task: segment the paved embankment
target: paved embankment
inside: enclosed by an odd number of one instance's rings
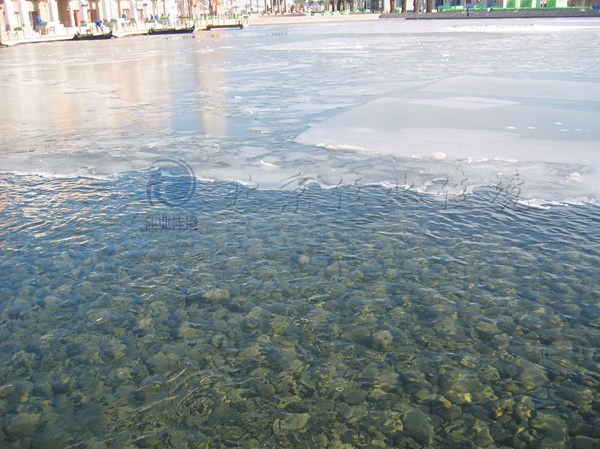
[[[355,21],[376,20],[380,18],[380,13],[358,13],[356,14],[327,14],[323,15],[319,14],[313,15],[254,15],[249,17],[248,21],[251,26],[272,25],[297,24],[308,24],[325,23],[340,22]]]
[[[379,17],[385,19],[425,20],[470,19],[500,19],[509,18],[513,19],[520,18],[584,18],[593,17],[600,18],[600,10],[549,9],[549,10],[538,9],[536,10],[513,10],[509,11],[495,10],[488,11],[486,10],[472,10],[467,18],[466,11],[428,13],[412,13],[414,12],[385,14]]]

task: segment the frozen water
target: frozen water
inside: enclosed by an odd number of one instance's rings
[[[297,138],[299,142],[323,146],[332,149],[361,151],[367,153],[388,154],[399,160],[411,158],[452,163],[463,172],[469,171],[467,178],[478,185],[491,182],[501,165],[508,163],[527,180],[527,195],[550,200],[544,182],[555,183],[555,189],[562,185],[562,192],[551,193],[561,195],[569,191],[576,196],[590,194],[596,197],[600,191],[600,161],[598,144],[600,137],[596,124],[598,117],[592,106],[600,104],[600,92],[593,83],[524,79],[516,80],[490,76],[486,77],[457,77],[434,83],[420,89],[390,94],[330,118],[312,127]],[[571,165],[585,168],[586,176],[577,179],[584,185],[573,186],[567,170]],[[576,188],[583,188],[589,192],[575,193]],[[479,96],[455,96],[473,94]],[[426,93],[436,93],[428,97]]]
[[[250,182],[262,188],[297,188],[289,179],[312,180],[324,186],[378,183],[408,187],[431,193],[466,193],[482,185],[507,185],[524,200],[547,202],[600,199],[599,119],[600,115],[600,23],[584,19],[560,20],[523,19],[494,21],[386,21],[319,26],[255,27],[236,33],[198,34],[192,38],[129,38],[106,42],[64,42],[3,49],[0,70],[0,150],[0,171],[58,176],[111,176],[150,167],[157,158],[172,157],[186,160],[199,178]]]

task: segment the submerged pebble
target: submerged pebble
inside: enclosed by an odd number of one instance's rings
[[[16,386],[13,384],[6,384],[1,386],[0,387],[0,399],[8,397],[16,391]]]
[[[306,413],[287,413],[281,418],[276,419],[273,423],[273,431],[275,435],[284,435],[290,432],[298,432],[304,430],[310,418],[310,414]]]
[[[416,408],[412,408],[404,414],[403,421],[404,427],[404,431],[418,442],[424,444],[432,444],[434,439],[435,430],[430,417],[420,409]]]

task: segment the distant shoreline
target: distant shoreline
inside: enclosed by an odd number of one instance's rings
[[[412,13],[414,12],[379,14],[381,13],[325,14],[306,15],[302,14],[276,15],[253,15],[244,20],[246,26],[263,26],[342,23],[393,19],[398,20],[460,20],[483,19],[500,19],[589,18],[600,18],[600,10],[556,9],[536,9],[532,10],[471,10],[468,17],[466,11],[439,12],[429,13]],[[46,36],[0,41],[0,47],[6,47],[20,44],[72,40],[72,33],[56,36]],[[145,34],[146,29],[115,33],[116,37],[124,37]]]
[[[427,13],[412,13],[414,12],[382,14],[379,18],[386,19],[423,20],[441,20],[464,19],[517,19],[521,18],[525,19],[538,18],[600,18],[600,10],[559,9],[551,9],[547,10],[541,9],[532,9],[530,10],[471,10],[468,17],[466,11]]]
[[[372,13],[312,15],[255,15],[248,18],[249,26],[276,25],[301,24],[335,23],[353,21],[362,21],[384,19],[417,20],[445,20],[468,19],[515,19],[522,18],[526,19],[537,18],[600,18],[600,10],[556,9],[545,10],[541,9],[533,10],[514,10],[509,11],[499,10],[473,10],[468,17],[466,11],[425,13],[390,13],[386,14]]]
[[[331,14],[323,15],[319,14],[313,15],[253,15],[248,18],[249,26],[275,25],[300,24],[332,23],[337,22],[359,21],[378,20],[382,15],[378,13],[358,13],[356,14]]]

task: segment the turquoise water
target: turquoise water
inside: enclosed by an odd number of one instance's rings
[[[224,182],[198,183],[192,200],[180,207],[151,206],[147,197],[148,172],[137,172],[113,180],[61,179],[6,175],[1,178],[0,243],[2,250],[0,308],[0,442],[1,448],[272,447],[402,447],[593,447],[598,444],[600,362],[599,345],[600,208],[590,205],[532,209],[493,189],[481,189],[459,201],[448,202],[410,191],[378,187],[323,189],[313,186],[297,192],[263,191]],[[159,226],[161,218],[181,219],[186,226]]]

